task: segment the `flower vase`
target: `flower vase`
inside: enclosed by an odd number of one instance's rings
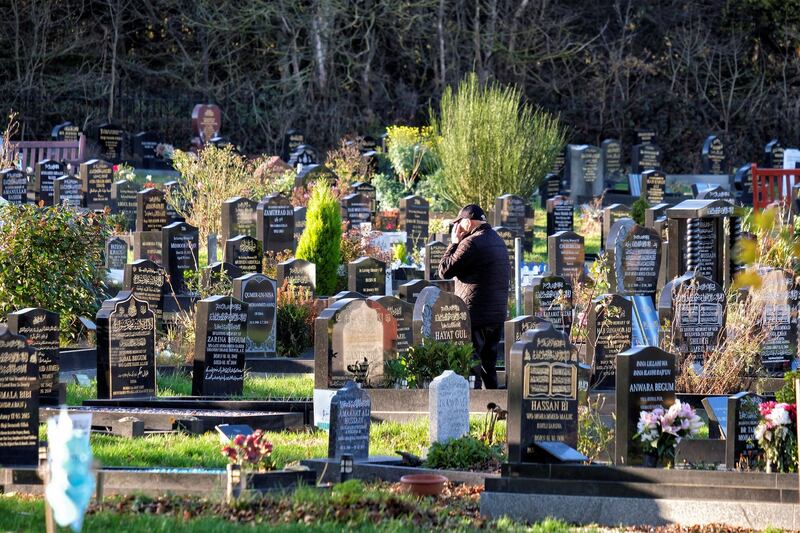
[[[659,457],[657,453],[653,452],[654,453],[645,453],[643,456],[643,466],[649,468],[657,468],[659,465]]]

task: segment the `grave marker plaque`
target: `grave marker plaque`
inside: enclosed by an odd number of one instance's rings
[[[105,250],[106,268],[112,270],[124,270],[127,261],[128,251],[128,243],[124,240],[117,236],[107,239]]]
[[[616,355],[631,348],[632,342],[632,302],[616,294],[607,294],[594,299],[591,304],[587,320],[588,329],[587,340],[587,350],[592,366],[595,387],[603,389],[613,388],[616,380]]]
[[[193,109],[192,114],[192,126],[195,133],[200,139],[203,144],[207,143],[219,133],[221,129],[221,110],[216,104],[196,104]]]
[[[659,170],[647,170],[641,173],[641,196],[645,198],[650,205],[654,205],[662,203],[664,199],[666,184],[666,174]]]
[[[192,386],[192,396],[236,396],[242,394],[243,388],[245,357],[247,338],[248,305],[235,298],[226,296],[213,296],[197,302],[194,367]]]
[[[715,348],[718,342],[724,334],[726,310],[725,293],[719,285],[712,280],[697,274],[687,277],[673,286],[672,301],[672,321],[673,337],[683,357],[692,357],[696,365],[702,365],[705,354]]]
[[[7,363],[0,365],[0,466],[34,466],[38,464],[39,456],[39,442],[38,438],[39,426],[39,374],[36,351],[28,345],[26,337],[11,333],[5,326],[0,326],[0,360]]]
[[[662,152],[661,148],[651,142],[634,145],[631,160],[632,173],[639,174],[647,170],[659,170],[661,167]]]
[[[541,208],[546,208],[548,200],[560,194],[561,186],[561,179],[559,175],[554,173],[549,173],[544,178],[539,187],[540,205]]]
[[[251,273],[233,280],[233,295],[247,305],[246,354],[252,357],[274,357],[276,353],[276,325],[277,321],[276,312],[276,281],[259,273]]]
[[[62,141],[79,141],[81,134],[80,128],[69,121],[66,121],[55,126],[51,132],[51,136],[53,140]]]
[[[701,151],[702,169],[704,174],[720,175],[728,172],[724,143],[720,138],[714,135],[710,135],[705,140]]]
[[[301,131],[293,129],[289,129],[284,136],[281,159],[284,161],[288,162],[292,153],[301,145],[305,144],[305,137]]]
[[[246,235],[256,238],[258,237],[258,233],[256,221],[258,203],[248,198],[234,197],[224,201],[222,205],[222,222],[221,239],[224,241],[231,239],[239,235]]]
[[[315,321],[315,388],[336,388],[350,380],[356,379],[370,386],[382,386],[384,379],[384,367],[386,362],[396,357],[397,323],[391,313],[374,299],[352,298],[344,298],[335,302],[323,311]]]
[[[526,331],[520,340],[513,344],[509,357],[508,380],[508,458],[510,463],[533,462],[536,458],[534,442],[561,442],[573,448],[577,447],[578,427],[578,370],[577,351],[569,341],[569,336],[553,328],[552,324],[542,323],[535,328]]]
[[[378,296],[386,294],[386,264],[382,261],[369,257],[362,257],[349,263],[347,268],[348,272],[348,290],[360,293],[366,296]]]
[[[137,192],[137,199],[136,232],[147,232],[160,230],[168,224],[167,210],[165,196],[164,192],[154,188],[148,188]]]
[[[261,241],[263,252],[282,252],[286,250],[294,251],[294,209],[287,197],[279,193],[266,196],[257,206],[257,227],[258,233],[257,238]]]
[[[504,323],[504,368],[509,369],[509,355],[513,344],[521,339],[522,335],[530,329],[537,327],[543,320],[537,317],[530,315],[521,315],[509,320]]]
[[[162,263],[172,289],[177,294],[185,294],[189,292],[183,272],[198,270],[199,250],[199,232],[197,228],[185,222],[175,222],[164,227],[162,231]]]
[[[425,272],[424,276],[425,280],[436,280],[440,279],[438,272],[438,268],[442,258],[448,246],[439,241],[432,241],[425,246]]]
[[[450,440],[459,438],[469,434],[469,382],[463,377],[450,370],[446,370],[431,381],[429,389],[429,440],[431,444],[435,442],[445,443]]]
[[[315,264],[301,259],[291,259],[277,264],[277,278],[278,288],[282,288],[286,284],[290,284],[296,287],[308,289],[313,298],[316,286],[316,271]]]
[[[125,229],[130,230],[136,228],[137,210],[137,195],[139,188],[135,182],[128,180],[119,180],[112,183],[111,194],[111,206],[112,212],[120,213],[125,217],[126,225]]]
[[[764,399],[760,395],[748,392],[741,392],[727,398],[727,411],[725,445],[726,466],[730,469],[742,469],[749,470],[755,467],[760,455],[760,451],[755,434],[755,430],[761,419],[759,408]]]
[[[423,289],[432,285],[429,281],[417,279],[405,283],[399,286],[398,293],[399,298],[411,304],[415,303],[420,293]]]
[[[642,410],[651,411],[657,407],[669,408],[675,401],[675,387],[676,365],[675,356],[656,347],[634,347],[617,355],[616,374],[616,426],[614,463],[618,465],[633,466],[642,465],[642,450],[638,442],[634,442],[634,436],[637,431],[637,424]]]
[[[369,395],[353,381],[349,381],[331,398],[328,458],[339,459],[345,454],[350,455],[356,460],[369,458],[369,435],[371,419],[371,401]]]
[[[155,343],[156,320],[155,315],[144,300],[140,300],[129,291],[122,291],[115,298],[105,301],[96,315],[97,333],[97,394],[100,399],[151,397],[156,396],[156,376]]]
[[[407,351],[409,347],[413,345],[413,303],[408,302],[394,296],[373,296],[368,299],[375,301],[384,307],[395,320],[397,324],[397,334],[395,347],[395,351],[399,353]]]
[[[762,308],[759,324],[762,332],[767,332],[759,350],[761,362],[767,371],[774,375],[782,376],[784,372],[791,370],[791,364],[797,357],[797,345],[798,309],[800,305],[800,289],[795,282],[792,272],[779,270],[760,270],[759,275],[762,282],[758,289],[751,289],[752,304]]]
[[[765,158],[764,161],[766,168],[776,169],[777,168],[784,168],[784,148],[781,144],[778,139],[773,139],[764,146],[764,154]]]
[[[123,284],[124,290],[132,292],[138,299],[147,302],[149,307],[155,314],[157,321],[161,321],[163,309],[163,298],[165,279],[165,274],[163,269],[157,264],[147,259],[141,259],[125,265]]]
[[[462,299],[454,294],[440,290],[438,287],[427,287],[421,291],[414,305],[413,317],[414,337],[414,344],[421,344],[425,338],[462,344],[471,343],[471,325],[469,311]]]
[[[8,329],[12,334],[24,336],[28,344],[34,348],[38,365],[38,391],[40,404],[54,406],[59,404],[60,356],[60,337],[59,314],[40,308],[27,308],[7,314]]]
[[[422,197],[413,195],[404,197],[400,201],[399,229],[406,232],[406,245],[409,252],[420,248],[427,242],[429,230],[429,203]]]
[[[542,320],[548,321],[561,331],[569,332],[573,321],[573,288],[571,283],[563,277],[551,275],[533,277],[532,285],[524,287],[524,311],[526,315],[532,315]]]
[[[63,163],[48,159],[37,162],[35,168],[35,178],[33,187],[34,199],[35,203],[44,202],[45,207],[53,205],[54,181],[58,178],[67,174],[66,167]]]
[[[548,237],[548,270],[557,276],[562,276],[571,280],[583,279],[584,273],[585,259],[584,238],[574,232],[562,231],[554,234]]]
[[[574,204],[561,196],[555,196],[547,201],[547,237],[561,231],[573,231],[574,227]]]
[[[0,171],[0,196],[10,203],[19,205],[27,203],[28,182],[26,174],[21,170],[13,168]]]
[[[84,194],[81,188],[81,183],[79,179],[69,176],[63,176],[53,181],[53,205],[62,205],[77,208],[83,207],[84,202]]]
[[[658,283],[661,264],[662,240],[656,230],[637,225],[634,225],[632,229],[625,235],[617,240],[617,245],[614,251],[614,274],[617,290],[624,295],[654,295],[658,289]]]
[[[101,158],[113,164],[119,163],[122,158],[124,130],[120,127],[113,124],[107,123],[100,126],[98,132],[98,142],[101,154]]]
[[[602,161],[602,165],[604,169],[606,177],[616,176],[622,174],[622,146],[619,140],[613,139],[607,139],[601,142]]]
[[[155,168],[156,158],[156,150],[160,139],[158,134],[152,131],[138,132],[133,137],[133,149],[134,157],[138,158],[141,162],[142,168],[147,169]]]
[[[262,273],[262,263],[261,242],[254,238],[246,235],[240,235],[226,241],[225,256],[225,261],[232,264],[237,267],[244,273]]]
[[[112,166],[109,162],[98,159],[93,159],[81,164],[79,168],[83,191],[86,196],[86,207],[90,209],[103,209],[112,205],[112,196],[113,170]]]
[[[371,222],[371,203],[368,197],[359,193],[353,193],[342,198],[341,212],[342,220],[345,222],[348,229],[355,228],[359,228],[361,224],[367,224]]]

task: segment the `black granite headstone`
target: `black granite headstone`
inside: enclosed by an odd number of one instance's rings
[[[632,342],[632,302],[616,294],[606,294],[592,300],[587,317],[587,354],[593,366],[593,382],[595,387],[603,389],[614,388],[616,375],[616,355],[631,348]]]
[[[316,288],[316,269],[314,264],[301,259],[291,259],[277,264],[277,281],[279,289],[288,284],[309,290],[312,297],[314,296]]]
[[[561,196],[555,196],[547,201],[546,209],[547,213],[547,237],[561,231],[573,231],[574,227],[574,204]]]
[[[114,178],[112,165],[108,162],[100,159],[93,159],[80,164],[80,177],[82,184],[83,191],[86,196],[86,207],[90,209],[104,209],[112,205],[112,185]]]
[[[641,173],[641,197],[645,198],[650,205],[655,205],[663,202],[666,188],[666,174],[661,170],[647,170]]]
[[[661,164],[662,152],[661,148],[651,142],[639,144],[633,146],[631,161],[632,174],[640,174],[647,170],[657,170],[661,168]]]
[[[614,250],[614,279],[617,291],[625,295],[654,295],[657,291],[661,263],[662,241],[656,230],[636,225],[623,236],[618,238]]]
[[[97,332],[97,394],[99,399],[107,399],[151,397],[156,396],[156,372],[155,349],[156,321],[155,315],[146,302],[138,298],[129,291],[122,291],[115,298],[105,301],[96,316]]]
[[[12,204],[23,204],[27,203],[28,184],[27,175],[21,170],[13,168],[10,169],[0,170],[0,196],[8,202]]]
[[[641,446],[633,441],[641,411],[651,411],[657,407],[669,408],[675,401],[675,388],[676,366],[675,356],[656,347],[634,347],[617,355],[616,374],[616,423],[614,463],[618,465],[633,466],[642,465],[642,453]]]
[[[530,315],[521,315],[509,320],[504,323],[504,368],[509,369],[509,356],[512,345],[516,342],[520,340],[524,332],[530,329],[537,327],[543,320],[537,317]]]
[[[409,347],[413,345],[413,303],[410,303],[394,296],[373,296],[368,299],[375,301],[384,307],[391,315],[395,319],[397,326],[397,334],[395,347],[395,351],[399,353],[407,351]]]
[[[549,275],[537,276],[532,279],[532,284],[523,288],[523,295],[524,311],[526,315],[532,315],[543,320],[550,322],[559,330],[569,332],[573,321],[573,285],[564,277]]]
[[[0,367],[0,465],[5,467],[12,466],[37,466],[39,461],[39,372],[35,350],[27,342],[26,336],[12,334],[5,326],[0,326],[0,361],[4,362]]]
[[[258,233],[256,221],[258,203],[248,198],[234,197],[224,201],[222,205],[222,228],[220,237],[223,242],[239,235],[247,235],[256,238],[258,237]]]
[[[113,270],[124,270],[127,262],[128,254],[128,243],[124,240],[117,236],[115,236],[108,239],[106,243],[105,252],[106,268]]]
[[[15,335],[22,335],[27,339],[27,343],[35,349],[38,366],[39,400],[40,404],[53,406],[59,404],[60,355],[60,317],[58,313],[39,308],[27,308],[7,314],[8,330]]]
[[[247,341],[246,352],[249,357],[271,357],[276,355],[276,304],[277,298],[276,281],[259,273],[251,273],[233,280],[233,295],[247,305]]]
[[[253,237],[246,235],[240,235],[226,241],[225,248],[225,261],[236,266],[244,273],[262,273],[262,261],[261,242]]]
[[[162,245],[162,230],[158,230],[145,232],[133,232],[133,260],[146,259],[158,264],[162,264],[163,260]]]
[[[362,257],[349,263],[347,267],[348,275],[348,290],[361,293],[366,296],[378,296],[386,294],[386,264],[382,261],[369,257]]]
[[[52,129],[51,134],[52,140],[63,141],[70,141],[74,142],[79,140],[82,133],[79,127],[68,121],[62,123],[57,125]]]
[[[763,269],[758,272],[762,286],[751,290],[752,303],[763,309],[759,322],[762,333],[766,335],[759,349],[760,362],[769,373],[780,376],[791,369],[792,362],[796,359],[798,351],[797,343],[798,339],[798,316],[800,304],[800,288],[795,282],[794,274],[789,271]]]
[[[113,124],[107,123],[100,126],[98,130],[98,142],[101,154],[101,158],[114,164],[119,163],[122,159],[124,131],[122,128]]]
[[[439,241],[432,241],[425,246],[425,280],[436,280],[440,279],[438,272],[438,268],[447,246],[443,243]]]
[[[36,163],[34,168],[35,172],[35,178],[32,190],[35,203],[44,202],[45,206],[53,205],[54,180],[62,176],[67,174],[66,165],[58,161],[45,159]]]
[[[294,208],[287,197],[279,193],[266,196],[257,206],[257,237],[261,242],[264,253],[271,252],[282,252],[286,250],[294,251]]]
[[[701,152],[702,168],[703,174],[711,174],[715,175],[726,174],[728,171],[725,150],[725,146],[722,139],[714,135],[710,135],[705,140]]]
[[[672,322],[673,338],[682,357],[693,357],[695,364],[702,365],[705,354],[714,350],[724,335],[726,312],[726,302],[725,293],[720,286],[711,279],[695,274],[676,284],[672,296]]]
[[[188,290],[184,276],[184,272],[198,270],[199,260],[199,232],[197,228],[185,222],[175,222],[164,227],[162,231],[162,255],[163,265],[168,277],[168,283],[175,294],[186,294]]]
[[[292,153],[301,145],[305,144],[305,137],[299,130],[289,129],[284,136],[281,158],[285,161],[288,162]]]
[[[126,223],[125,230],[132,230],[136,227],[137,211],[137,194],[140,189],[138,185],[133,181],[127,180],[119,180],[112,183],[111,196],[111,210],[116,213],[120,213],[125,217]]]
[[[764,163],[766,168],[784,168],[784,148],[781,144],[778,139],[773,139],[764,146]]]
[[[142,168],[147,169],[155,168],[156,164],[156,150],[160,140],[158,133],[151,131],[144,131],[134,135],[132,144],[134,157],[138,158]]]
[[[160,230],[168,224],[167,210],[165,196],[164,192],[154,188],[148,188],[137,192],[137,199],[136,232],[146,232]]]
[[[752,169],[752,165],[749,163],[740,167],[736,172],[734,176],[734,185],[738,193],[739,202],[745,206],[752,206],[753,202],[753,190]]]
[[[608,178],[622,174],[622,146],[619,140],[613,139],[607,139],[601,142],[602,165],[607,179]]]
[[[547,201],[552,198],[559,195],[561,190],[561,179],[559,175],[555,173],[547,173],[539,187],[540,205],[541,208],[546,208]]]
[[[532,445],[538,441],[550,441],[561,442],[573,448],[577,447],[578,433],[578,368],[577,351],[569,340],[569,335],[556,330],[550,323],[544,322],[525,332],[520,340],[513,344],[509,355],[508,380],[508,459],[510,463],[531,462],[536,454]]]
[[[300,206],[298,207],[294,207],[294,248],[295,250],[305,229],[306,225],[306,220],[307,208],[304,206]]]
[[[726,432],[725,436],[726,444],[725,448],[726,466],[730,469],[737,469],[752,470],[758,462],[760,451],[755,435],[755,430],[761,419],[759,408],[764,399],[760,395],[748,392],[741,392],[727,398]]]
[[[79,179],[71,176],[62,176],[53,181],[53,204],[67,206],[75,208],[79,208],[84,206],[84,194],[81,189],[81,183]]]
[[[248,305],[235,298],[226,296],[215,296],[198,301],[195,318],[196,322],[194,365],[192,385],[192,394],[196,396],[234,396],[241,395],[243,390],[245,359],[245,352],[247,344],[247,331]]]
[[[413,195],[404,197],[400,201],[399,229],[406,232],[406,245],[409,252],[416,250],[423,246],[428,241],[429,225],[429,205],[427,200],[420,196]]]
[[[564,277],[571,280],[579,280],[584,278],[585,257],[584,238],[576,233],[567,231],[560,231],[548,237],[548,270],[555,275]]]
[[[341,203],[341,213],[342,219],[348,229],[353,228],[357,228],[362,224],[371,223],[372,218],[371,207],[371,202],[368,196],[358,193],[353,193],[342,198]]]
[[[147,259],[141,259],[125,265],[123,284],[124,289],[133,293],[139,299],[147,302],[150,308],[155,314],[157,321],[161,321],[163,310],[163,305],[165,278],[164,270],[157,264]]]
[[[371,401],[369,395],[353,381],[348,381],[331,399],[329,432],[328,441],[328,458],[339,459],[344,455],[350,455],[356,460],[369,458],[369,438],[371,418]]]
[[[421,291],[427,287],[432,286],[429,281],[416,279],[405,283],[399,286],[398,293],[399,298],[411,304],[415,303]]]

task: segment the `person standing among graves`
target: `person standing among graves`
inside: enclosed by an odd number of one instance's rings
[[[496,369],[497,349],[507,312],[510,268],[508,252],[503,240],[491,227],[482,208],[474,203],[463,208],[453,223],[451,242],[443,255],[438,268],[439,276],[443,279],[455,278],[455,294],[463,300],[469,308],[475,359],[479,363],[472,371],[476,378],[476,388],[481,388],[481,383],[488,389],[494,389],[498,386]]]

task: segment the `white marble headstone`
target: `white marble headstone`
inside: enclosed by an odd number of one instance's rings
[[[451,370],[447,370],[431,382],[429,390],[430,442],[444,442],[469,434],[469,382],[464,378]]]

